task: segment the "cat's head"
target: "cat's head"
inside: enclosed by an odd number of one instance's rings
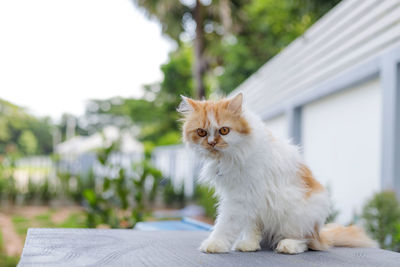
[[[182,96],[183,99],[178,109],[178,111],[184,115],[183,136],[183,140],[198,152],[207,156],[218,156],[232,152],[239,146],[246,141],[246,137],[250,134],[251,130],[249,124],[243,115],[242,103],[243,99],[242,93],[230,99],[224,99],[217,101],[198,101]]]

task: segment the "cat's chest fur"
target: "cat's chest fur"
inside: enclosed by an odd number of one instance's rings
[[[244,168],[243,164],[236,163],[232,161],[223,160],[221,159],[217,159],[219,160],[214,160],[210,162],[206,165],[207,173],[209,176],[214,177],[214,181],[222,180],[229,183],[230,182],[225,180],[227,179],[233,179],[237,180],[241,178],[243,176],[248,174]]]
[[[205,164],[202,175],[202,180],[210,183],[215,189],[221,200],[240,204],[244,208],[253,207],[258,207],[260,211],[273,210],[278,213],[285,212],[286,208],[301,200],[302,196],[302,192],[298,190],[299,185],[293,178],[294,172],[290,171],[286,171],[282,168],[273,160],[269,154],[260,152],[255,149],[253,153],[250,153],[236,161],[229,158],[225,158],[210,160]]]
[[[226,194],[236,192],[244,193],[247,191],[253,191],[252,187],[262,184],[265,178],[260,176],[255,170],[265,169],[265,166],[258,162],[252,157],[248,157],[246,160],[236,161],[229,159],[218,159],[210,161],[205,165],[203,174],[204,178],[213,184],[217,191],[217,193]]]
[[[213,170],[217,179],[219,177],[222,179],[228,176],[233,174],[231,173],[235,171],[234,170],[232,167],[232,165],[226,163],[220,160],[216,160],[213,165]]]

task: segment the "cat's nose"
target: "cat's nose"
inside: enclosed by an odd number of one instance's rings
[[[216,141],[207,141],[209,142],[207,143],[213,147],[216,145]]]

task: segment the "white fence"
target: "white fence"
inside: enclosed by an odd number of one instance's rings
[[[170,178],[173,185],[176,190],[179,190],[183,185],[184,189],[185,196],[189,197],[193,195],[194,191],[194,187],[195,181],[198,177],[201,167],[201,163],[198,158],[193,154],[193,152],[187,149],[182,145],[173,146],[157,147],[153,152],[152,157],[152,161],[155,167],[161,171],[165,177]]]
[[[98,162],[94,153],[85,153],[75,157],[63,157],[56,162],[49,156],[34,156],[22,158],[16,161],[14,173],[14,177],[18,186],[24,189],[30,180],[34,182],[40,182],[46,179],[55,179],[57,171],[64,173],[68,173],[72,175],[80,175],[84,176],[93,171],[95,177],[103,177],[107,176],[112,177],[116,175],[115,168],[107,167],[104,166]],[[144,157],[142,153],[112,153],[108,159],[109,166],[114,165],[125,169],[127,175],[131,175],[133,171],[133,165],[142,161]]]
[[[42,182],[46,179],[50,178],[51,179],[55,177],[55,165],[50,156],[32,156],[30,157],[22,158],[16,161],[15,166],[16,167],[13,176],[16,182],[17,187],[23,189],[27,187],[29,180],[33,182],[38,183]]]
[[[106,167],[101,164],[97,159],[95,153],[89,153],[89,152],[77,156],[71,157],[65,157],[61,158],[57,165],[59,172],[70,173],[74,175],[85,175],[92,171],[96,177],[104,177],[106,176],[113,177],[116,175],[115,168],[111,168],[110,166],[114,165],[125,169],[127,174],[130,175],[133,170],[132,168],[134,164],[139,162],[143,160],[144,156],[142,153],[123,153],[117,152],[110,155],[108,159],[108,163]]]

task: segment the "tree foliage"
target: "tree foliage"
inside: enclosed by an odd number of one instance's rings
[[[103,100],[92,100],[90,106],[96,105],[98,108],[105,104],[110,107],[106,110],[99,109],[87,109],[86,113],[87,121],[105,122],[107,124],[123,121],[118,127],[129,127],[133,124],[140,129],[138,137],[150,150],[155,145],[166,145],[180,143],[179,116],[175,111],[181,100],[180,95],[192,96],[193,88],[193,80],[191,71],[192,55],[190,47],[182,47],[179,49],[170,53],[168,62],[161,67],[164,78],[162,82],[145,86],[144,91],[144,97],[140,99],[123,99],[119,102],[113,101],[113,99]],[[98,125],[100,128],[105,125]],[[107,116],[108,120],[104,120]]]
[[[228,93],[234,89],[265,63],[265,62],[278,53],[295,39],[301,35],[316,21],[331,8],[339,2],[339,0],[312,1],[296,0],[252,0],[249,4],[243,7],[241,16],[242,26],[240,30],[237,34],[210,48],[218,59],[219,66],[223,67],[224,71],[219,78],[219,88],[223,93]]]
[[[180,47],[183,42],[192,42],[195,56],[194,65],[196,84],[200,83],[209,70],[213,70],[217,67],[221,67],[225,70],[218,80],[221,91],[227,93],[231,91],[259,68],[262,64],[275,55],[301,34],[332,7],[341,1],[339,0],[282,0],[278,1],[272,0],[216,0],[212,1],[190,0],[183,1],[179,0],[133,0],[136,4],[144,9],[149,17],[157,19],[161,23],[163,32],[177,42]]]
[[[155,18],[161,23],[163,32],[181,45],[183,40],[189,41],[193,41],[194,55],[195,59],[192,66],[194,78],[196,82],[195,86],[198,98],[205,97],[206,89],[204,78],[209,68],[210,63],[207,54],[207,48],[212,43],[220,41],[222,37],[235,29],[233,23],[240,20],[232,20],[232,14],[241,14],[233,11],[237,11],[246,4],[250,0],[217,0],[213,1],[195,0],[133,0],[136,4],[144,9],[149,17]]]
[[[143,99],[123,99],[118,103],[113,103],[113,99],[102,101],[92,101],[94,109],[88,109],[86,116],[97,116],[97,119],[88,119],[87,121],[115,123],[124,118],[123,122],[128,125],[132,123],[140,127],[139,139],[149,146],[173,144],[179,141],[179,118],[176,109],[179,104],[181,94],[193,97],[197,94],[195,88],[197,76],[192,73],[193,66],[200,57],[194,52],[196,48],[197,26],[195,15],[195,6],[200,3],[202,7],[203,17],[201,26],[204,45],[204,50],[201,56],[207,66],[204,80],[208,91],[225,94],[230,92],[253,73],[270,58],[275,55],[292,41],[299,36],[322,15],[336,4],[340,0],[284,0],[280,1],[268,0],[218,0],[212,1],[184,0],[134,0],[135,3],[144,9],[149,17],[154,18],[161,22],[163,32],[177,42],[177,49],[170,53],[168,60],[161,68],[164,78],[160,83],[145,86]],[[100,109],[101,105],[108,108]]]
[[[52,135],[51,137],[52,125],[49,118],[37,118],[29,114],[22,108],[0,99],[0,157],[6,155],[22,155],[47,154],[52,152]]]

